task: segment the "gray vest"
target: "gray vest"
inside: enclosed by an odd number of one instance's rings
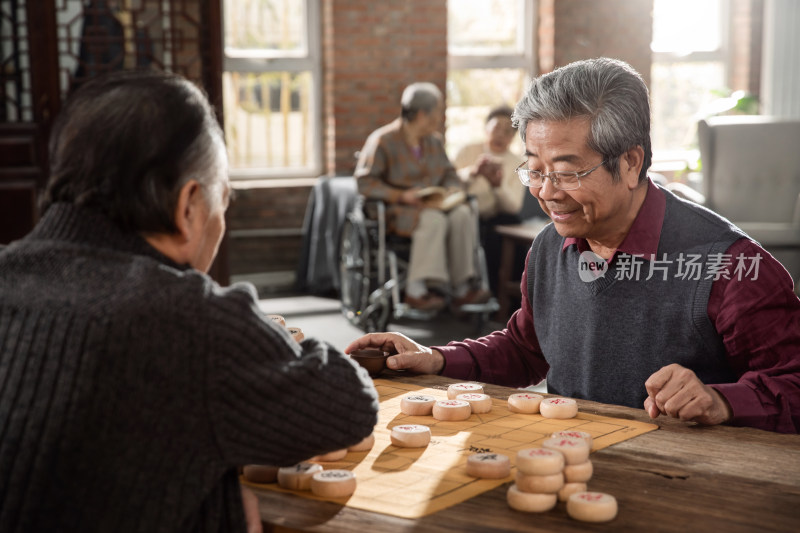
[[[737,378],[730,368],[722,340],[707,315],[707,306],[716,265],[725,260],[737,262],[725,253],[729,246],[745,235],[727,220],[704,208],[679,199],[667,191],[663,191],[666,196],[666,210],[655,261],[618,253],[602,277],[586,281],[592,268],[573,245],[562,251],[563,239],[550,224],[534,240],[528,265],[528,295],[532,304],[535,330],[545,358],[550,366],[547,378],[548,391],[555,394],[641,408],[646,395],[644,383],[650,375],[665,365],[677,363],[694,371],[704,383],[733,383]]]

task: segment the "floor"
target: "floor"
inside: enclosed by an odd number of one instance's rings
[[[265,298],[259,302],[263,311],[269,314],[281,314],[286,320],[287,326],[300,327],[306,336],[314,336],[326,341],[342,351],[350,342],[363,335],[363,331],[352,325],[341,313],[339,300],[312,296],[300,295],[300,296]],[[402,320],[389,323],[388,330],[401,332],[421,344],[429,346],[434,345],[442,345],[452,340],[461,340],[468,337],[475,338],[493,331],[502,325],[489,322],[480,327],[472,320],[460,320],[449,314],[445,313],[429,321]]]
[[[268,297],[260,299],[260,307],[266,314],[279,314],[285,317],[288,326],[301,328],[305,336],[313,336],[326,341],[341,351],[351,342],[365,333],[352,325],[341,313],[339,300],[314,296],[300,295],[289,296]],[[488,322],[481,324],[475,321],[457,319],[450,314],[444,313],[430,321],[418,321],[406,320],[390,322],[388,330],[402,333],[423,345],[429,346],[444,345],[450,341],[480,337],[505,325],[494,322]],[[546,392],[546,385],[543,381],[540,385],[528,387],[528,390]]]

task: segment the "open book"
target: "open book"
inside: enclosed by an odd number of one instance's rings
[[[425,207],[439,209],[443,211],[448,211],[465,202],[467,198],[465,191],[459,188],[447,188],[439,186],[431,186],[418,190],[417,197],[421,199]]]

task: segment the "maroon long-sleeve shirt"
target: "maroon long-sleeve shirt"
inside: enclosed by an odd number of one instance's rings
[[[739,239],[725,253],[733,259],[712,285],[707,307],[709,316],[726,348],[729,364],[739,379],[734,383],[710,384],[726,398],[732,409],[733,417],[729,423],[788,433],[800,432],[800,300],[795,294],[791,276],[777,260],[751,239]],[[475,340],[469,339],[435,348],[445,356],[444,376],[521,387],[536,384],[546,377],[548,366],[537,339],[531,305],[527,293],[527,267],[521,281],[522,305],[510,319],[505,329]],[[628,234],[617,251],[648,258],[656,254],[665,210],[665,194],[651,183],[645,200]],[[740,255],[749,258],[761,256],[755,282],[737,283],[736,260]],[[577,246],[581,252],[590,248],[584,239],[566,238],[562,248]],[[755,273],[749,272],[750,281]]]

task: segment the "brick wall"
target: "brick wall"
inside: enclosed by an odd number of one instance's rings
[[[732,34],[731,45],[731,69],[729,73],[729,85],[732,90],[742,90],[756,95],[760,92],[763,27],[763,18],[764,0],[731,0],[730,29]]]
[[[540,51],[540,63],[545,73],[544,67],[556,68],[577,60],[604,56],[624,60],[641,74],[649,85],[651,60],[650,44],[652,39],[652,0],[548,0],[540,3],[540,18],[552,27],[552,33],[543,33],[544,42]],[[542,57],[547,51],[552,55]]]
[[[310,188],[309,183],[287,183],[287,179],[267,187],[252,182],[236,188],[226,219],[229,239],[227,244],[229,257],[230,275],[235,275],[265,272],[294,271],[300,254],[302,234],[301,230]]]
[[[326,171],[330,174],[351,174],[355,166],[353,154],[360,149],[369,133],[399,116],[399,102],[403,89],[414,81],[434,82],[444,93],[447,73],[447,0],[405,0],[401,2],[376,2],[372,0],[324,0],[323,44],[325,48],[324,81],[326,158]]]

